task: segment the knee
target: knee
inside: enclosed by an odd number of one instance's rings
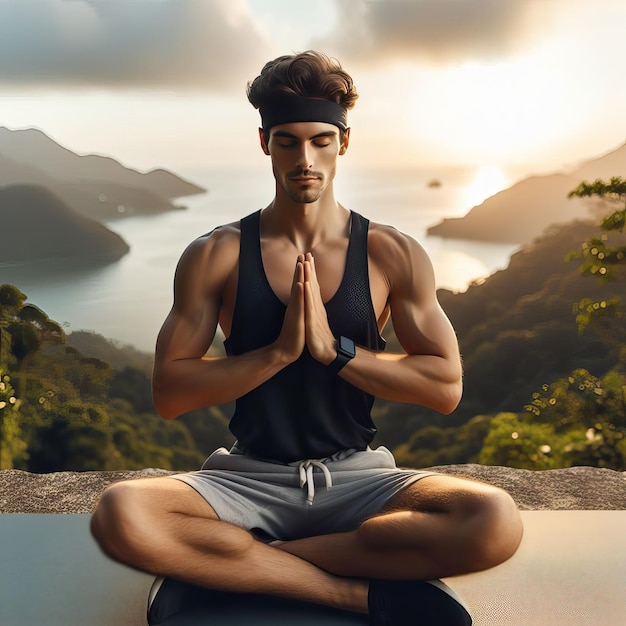
[[[90,528],[93,537],[105,553],[118,561],[129,562],[139,536],[138,527],[141,523],[142,512],[133,495],[134,489],[128,483],[122,482],[110,486],[103,492],[91,517]]]
[[[523,534],[523,525],[517,506],[511,496],[504,490],[490,486],[486,486],[473,496],[469,505],[471,509],[470,520],[470,537],[469,544],[473,553],[473,559],[477,569],[481,570],[490,568],[500,564],[512,557],[519,547]]]

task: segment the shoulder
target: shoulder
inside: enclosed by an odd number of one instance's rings
[[[370,260],[385,276],[391,287],[409,283],[418,283],[430,286],[434,281],[432,263],[424,247],[415,239],[392,226],[371,222],[368,237],[368,252]]]
[[[235,222],[217,227],[208,233],[197,238],[190,243],[184,251],[180,260],[180,265],[193,264],[213,261],[224,256],[227,258],[238,255],[240,242],[240,221]]]
[[[213,255],[217,252],[221,252],[225,253],[232,249],[238,250],[240,239],[240,222],[238,221],[229,224],[218,226],[208,233],[198,237],[189,244],[183,253],[181,258],[185,259],[189,257],[194,258],[200,256]]]
[[[205,285],[216,284],[222,284],[237,266],[239,253],[240,239],[240,221],[217,227],[210,232],[195,239],[187,247],[181,256],[177,266],[175,279],[177,283],[200,282]]]

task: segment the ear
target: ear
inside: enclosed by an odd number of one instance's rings
[[[339,154],[342,155],[347,151],[349,145],[350,133],[350,127],[348,127],[345,132],[344,134],[343,141],[340,147]]]
[[[270,155],[269,150],[266,142],[264,136],[263,130],[264,129],[260,128],[258,129],[259,133],[260,144],[263,151],[266,155]]]

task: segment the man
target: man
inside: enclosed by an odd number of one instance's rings
[[[509,558],[519,546],[522,530],[518,511],[507,493],[480,483],[414,470],[398,470],[388,449],[368,447],[376,431],[369,414],[374,397],[423,405],[448,415],[461,397],[461,363],[455,333],[437,301],[431,262],[418,242],[390,227],[373,223],[337,203],[333,189],[337,158],[348,150],[350,134],[346,115],[358,97],[351,78],[336,61],[313,51],[271,60],[248,88],[248,98],[261,114],[260,144],[271,160],[277,191],[269,206],[194,241],[183,254],[176,272],[174,304],[157,340],[153,385],[155,406],[167,420],[199,407],[237,401],[230,427],[238,441],[233,449],[213,452],[200,472],[114,485],[105,491],[93,518],[92,531],[104,550],[116,559],[151,573],[214,589],[279,595],[369,614],[371,624],[426,624],[470,624],[471,619],[451,590],[436,579],[489,568]],[[404,354],[386,354],[380,333],[390,317]],[[225,335],[226,357],[205,357],[219,324]]]

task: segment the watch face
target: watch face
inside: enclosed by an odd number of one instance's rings
[[[348,356],[353,357],[355,356],[355,347],[354,342],[350,339],[346,337],[340,335],[339,342],[339,350],[344,353]]]

